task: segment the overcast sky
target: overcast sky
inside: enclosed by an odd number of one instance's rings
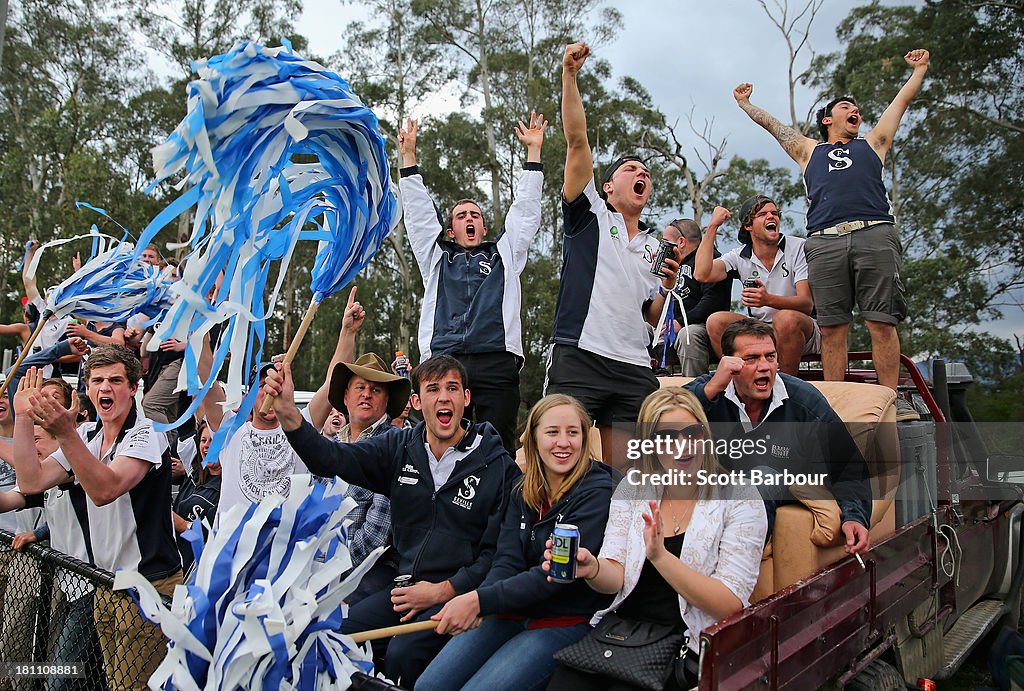
[[[730,92],[738,84],[747,80],[755,85],[752,101],[787,122],[789,117],[786,90],[787,49],[779,31],[766,16],[756,0],[639,0],[613,3],[623,14],[625,28],[616,41],[599,49],[599,54],[611,62],[615,79],[627,74],[637,79],[650,91],[653,101],[670,119],[679,118],[682,123],[692,108],[698,127],[706,119],[713,119],[715,140],[728,137],[726,156],[765,157],[775,165],[796,168],[773,139],[738,108]],[[339,0],[305,0],[305,11],[296,29],[310,40],[311,54],[329,57],[342,43],[342,31],[349,21],[367,18],[359,3],[344,3]],[[809,46],[818,55],[842,50],[834,29],[852,8],[865,3],[851,0],[825,0],[812,25]],[[1006,319],[986,326],[1005,338],[1024,331],[1024,314],[1018,308],[1005,309]],[[802,89],[797,96],[797,114],[802,117],[813,104],[815,93]],[[883,0],[883,4],[922,5],[918,0]],[[439,98],[428,107],[438,110],[444,108],[444,98]],[[796,66],[802,69],[810,58],[806,50]],[[791,4],[802,6],[804,0],[791,0]],[[925,46],[907,45],[906,50]],[[784,0],[767,0],[770,5]]]
[[[652,94],[653,101],[669,118],[683,121],[692,108],[698,125],[713,117],[715,138],[728,137],[727,153],[748,157],[766,157],[778,166],[792,164],[771,137],[752,122],[736,105],[730,92],[738,84],[748,80],[756,86],[752,100],[787,122],[786,74],[787,50],[781,35],[754,0],[638,0],[608,4],[618,7],[624,18],[624,30],[617,40],[598,49],[600,56],[610,60],[616,79],[626,74],[638,79]],[[305,0],[305,12],[296,29],[309,38],[312,54],[329,57],[343,42],[340,34],[351,19],[363,19],[367,16],[358,3],[343,3],[339,0]],[[835,52],[841,48],[835,37],[835,27],[858,2],[846,0],[826,0],[812,26],[810,46],[817,53]],[[798,95],[798,114],[802,116],[813,103],[814,94],[806,90]],[[797,66],[806,66],[809,54],[805,49]],[[802,5],[805,0],[790,0],[795,5]],[[899,4],[913,4],[908,0],[900,0]]]

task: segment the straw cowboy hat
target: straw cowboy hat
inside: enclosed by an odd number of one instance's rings
[[[403,412],[411,392],[411,380],[392,374],[383,360],[373,352],[361,356],[353,363],[340,363],[335,366],[331,375],[328,397],[331,404],[336,410],[346,410],[344,403],[345,390],[352,376],[358,376],[368,381],[384,385],[388,392],[387,414],[391,418],[397,417]]]

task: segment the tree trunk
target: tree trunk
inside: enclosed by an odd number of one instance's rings
[[[489,166],[491,175],[492,205],[492,216],[491,223],[496,225],[502,213],[500,171],[497,161],[496,146],[496,138],[491,114],[492,102],[489,79],[488,55],[485,37],[485,30],[483,10],[480,0],[476,0],[477,17],[478,62],[480,70],[481,85],[484,101],[484,125],[488,149]]]

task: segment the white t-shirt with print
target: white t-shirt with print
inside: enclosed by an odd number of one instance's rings
[[[280,426],[270,430],[262,430],[254,428],[250,421],[246,421],[233,435],[218,454],[222,470],[222,484],[218,512],[223,512],[240,503],[254,503],[273,493],[286,495],[290,489],[290,476],[294,474],[308,474],[309,470],[288,443],[286,435]],[[235,413],[227,413],[221,423],[222,427],[231,424]],[[310,414],[307,409],[302,411],[303,418],[310,421]]]

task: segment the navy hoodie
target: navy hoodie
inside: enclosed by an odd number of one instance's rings
[[[411,575],[414,581],[449,582],[459,595],[474,589],[482,582],[491,566],[497,543],[500,526],[512,488],[521,474],[503,446],[499,435],[489,423],[471,425],[457,447],[463,449],[471,447],[477,436],[481,437],[479,446],[456,465],[448,481],[435,493],[425,445],[425,425],[421,422],[412,429],[394,429],[384,434],[352,443],[338,444],[321,435],[305,420],[300,428],[286,433],[289,443],[312,473],[323,476],[336,476],[389,498],[392,506],[392,535],[399,562],[398,573]]]
[[[497,552],[492,567],[478,593],[481,616],[496,614],[515,614],[533,618],[576,616],[590,617],[597,611],[610,605],[612,596],[595,592],[581,578],[570,584],[551,583],[547,581],[548,573],[541,569],[546,542],[557,523],[568,523],[578,526],[580,533],[580,544],[597,555],[602,545],[612,493],[621,475],[604,463],[593,461],[588,472],[537,522],[537,512],[525,504],[521,489],[517,488],[513,495],[501,529]]]

